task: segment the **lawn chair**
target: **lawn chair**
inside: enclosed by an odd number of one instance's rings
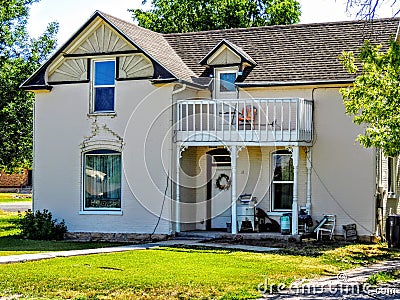
[[[313,230],[316,234],[316,238],[318,241],[320,237],[322,241],[323,235],[328,235],[330,240],[333,240],[335,227],[336,223],[336,219],[335,215],[324,215],[323,219],[319,222],[318,226]]]
[[[256,119],[257,113],[257,108],[251,105],[248,105],[242,109],[241,113],[239,113],[238,117],[239,125],[250,125],[253,130],[254,128],[254,124]]]

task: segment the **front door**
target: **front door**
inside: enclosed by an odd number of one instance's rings
[[[212,175],[213,173],[211,184],[211,229],[227,229],[227,223],[231,223],[231,189],[230,185],[231,171],[231,166],[212,166]]]

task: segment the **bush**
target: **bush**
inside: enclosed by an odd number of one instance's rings
[[[28,210],[25,215],[19,214],[19,218],[17,222],[17,225],[22,232],[23,236],[29,239],[38,240],[61,240],[64,238],[64,234],[68,231],[64,221],[58,222],[56,218],[53,220],[52,215],[48,210],[44,209],[43,212],[38,210],[35,212]]]

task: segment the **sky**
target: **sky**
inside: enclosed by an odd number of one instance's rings
[[[132,21],[131,14],[127,9],[132,8],[150,8],[149,2],[144,6],[141,5],[142,0],[43,0],[31,6],[30,17],[28,24],[28,29],[31,36],[36,37],[44,32],[48,23],[54,21],[58,21],[60,25],[59,32],[57,37],[59,46],[63,45],[91,16],[97,10],[99,10],[127,21]],[[349,15],[346,11],[346,4],[347,0],[299,0],[302,12],[300,23],[315,23],[337,21],[352,20],[356,19],[355,14]],[[377,17],[391,17],[393,14],[390,5],[391,1],[386,1],[378,10]]]

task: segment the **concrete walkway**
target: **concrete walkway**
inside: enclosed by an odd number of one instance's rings
[[[27,209],[32,209],[32,202],[26,201],[20,201],[16,202],[12,202],[0,203],[0,210],[6,211],[9,212],[19,212],[17,211],[23,212],[29,210]]]
[[[279,249],[275,248],[263,247],[244,245],[221,244],[201,242],[204,240],[194,239],[171,239],[171,240],[142,244],[113,247],[78,250],[61,251],[42,253],[17,255],[5,256],[0,256],[0,264],[34,261],[59,257],[68,257],[85,255],[109,253],[139,250],[152,249],[161,247],[176,246],[182,245],[185,246],[189,246],[204,247],[220,249],[239,250],[255,252],[265,252],[277,250]]]

